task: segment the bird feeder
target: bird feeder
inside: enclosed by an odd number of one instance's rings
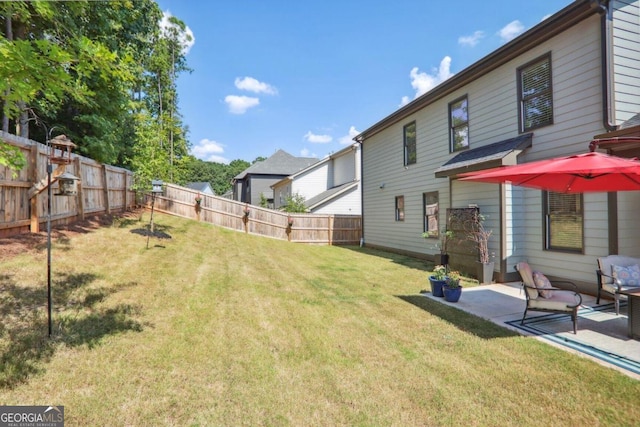
[[[161,193],[163,192],[162,185],[163,185],[163,181],[161,180],[152,180],[152,193],[156,194]]]
[[[74,196],[78,194],[77,185],[77,181],[81,179],[68,172],[64,172],[64,173],[57,177],[58,187],[58,192],[54,195],[61,196]]]
[[[59,135],[49,141],[49,143],[53,149],[50,158],[50,163],[63,164],[71,164],[71,150],[77,147],[66,135]],[[60,155],[56,155],[59,151]]]

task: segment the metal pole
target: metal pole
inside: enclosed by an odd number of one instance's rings
[[[48,199],[47,204],[48,208],[47,223],[47,286],[48,308],[48,334],[50,338],[52,335],[52,301],[51,278],[51,213],[52,207],[51,196],[52,198],[51,184],[52,166],[49,158],[47,165],[48,183]]]
[[[51,255],[51,222],[52,200],[52,190],[51,188],[53,167],[51,161],[51,155],[50,134],[55,127],[48,129],[46,125],[42,121],[41,123],[45,130],[46,144],[48,152],[47,155],[47,231],[47,293],[48,315],[48,336],[52,337],[52,311],[53,307],[52,300],[52,288],[51,284],[52,280],[51,265],[52,256]]]
[[[150,235],[154,233],[154,225],[153,218],[155,199],[156,195],[154,191],[152,194],[152,206],[150,218],[150,227],[149,232],[147,235],[147,250],[149,247],[149,243]]]

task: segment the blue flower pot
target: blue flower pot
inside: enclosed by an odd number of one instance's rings
[[[431,286],[432,295],[438,297],[444,297],[443,288],[446,284],[446,280],[438,280],[436,279],[432,276],[430,276],[429,279]]]
[[[459,299],[461,295],[462,287],[453,288],[446,286],[443,288],[444,296],[445,300],[449,302],[457,302]]]

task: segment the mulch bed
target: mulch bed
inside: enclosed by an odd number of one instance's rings
[[[70,239],[77,235],[89,233],[105,226],[111,226],[116,219],[127,218],[139,218],[144,209],[129,211],[119,214],[105,214],[92,216],[82,221],[78,221],[67,225],[52,227],[51,234],[51,239]],[[27,252],[38,252],[46,250],[47,246],[47,233],[46,228],[38,233],[26,233],[8,237],[0,238],[0,259],[4,259]]]

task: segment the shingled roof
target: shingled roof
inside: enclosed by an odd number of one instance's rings
[[[295,157],[281,149],[265,160],[257,162],[233,178],[236,179],[243,179],[248,175],[282,175],[287,176],[295,173],[305,168],[318,161],[318,158],[300,157]]]

